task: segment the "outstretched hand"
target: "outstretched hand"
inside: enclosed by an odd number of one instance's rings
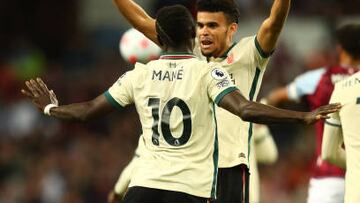
[[[41,78],[37,78],[36,80],[32,79],[28,80],[30,81],[25,81],[26,89],[21,89],[21,93],[31,99],[33,104],[42,111],[44,110],[45,106],[49,104],[53,104],[58,105],[58,101],[55,94],[53,90],[49,90],[46,85],[42,80]]]
[[[328,114],[336,112],[340,110],[341,108],[341,104],[339,103],[335,103],[333,104],[325,105],[318,108],[311,112],[307,113],[304,120],[306,124],[312,124],[322,119],[326,119],[330,118],[328,115]]]

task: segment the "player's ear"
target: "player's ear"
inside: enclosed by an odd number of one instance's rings
[[[238,26],[238,24],[236,23],[231,23],[229,27],[229,29],[231,33],[231,35],[233,35],[237,32]]]

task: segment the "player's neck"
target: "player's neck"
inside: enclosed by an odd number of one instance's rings
[[[166,50],[166,52],[171,53],[192,53],[192,49],[188,46],[180,46],[175,48],[171,47],[168,47]]]

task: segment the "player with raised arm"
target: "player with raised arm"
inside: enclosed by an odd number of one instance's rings
[[[208,198],[216,198],[216,186],[218,151],[216,120],[214,113],[215,104],[237,115],[245,121],[261,123],[288,122],[299,122],[310,124],[327,117],[328,114],[339,110],[340,104],[334,104],[323,106],[311,112],[299,112],[280,109],[247,100],[233,84],[228,73],[216,64],[209,64],[196,58],[192,53],[195,35],[195,24],[188,10],[182,6],[172,6],[159,9],[156,21],[156,27],[159,41],[167,54],[163,55],[159,59],[146,64],[136,64],[134,69],[123,75],[103,94],[90,101],[65,105],[57,106],[55,100],[55,94],[49,90],[41,79],[26,81],[27,90],[21,89],[22,93],[30,98],[34,104],[47,115],[64,120],[75,120],[84,121],[102,116],[115,110],[134,103],[141,121],[144,143],[144,151],[129,185],[129,189],[124,198],[125,203],[134,203],[153,202],[162,203],[206,202]]]
[[[311,70],[296,77],[295,80],[286,86],[278,88],[270,92],[267,98],[268,105],[277,105],[282,101],[298,101],[303,98],[312,110],[318,106],[328,104],[335,83],[343,79],[360,70],[360,62],[359,58],[360,54],[360,24],[351,24],[340,27],[336,32],[337,47],[338,61],[338,65]],[[321,159],[321,150],[324,122],[320,120],[316,125],[316,161],[313,173],[311,178],[307,201],[310,203],[316,203],[321,202],[328,203],[338,203],[343,202],[344,194],[344,170]]]
[[[237,42],[233,42],[233,37],[238,28],[238,22],[239,14],[237,6],[233,0],[200,0],[197,4],[197,39],[194,51],[195,55],[205,60],[221,64],[226,71],[228,71],[233,81],[247,99],[252,100],[256,100],[264,72],[270,56],[275,48],[277,41],[288,14],[291,0],[274,0],[269,17],[264,20],[256,35],[244,38]],[[248,168],[240,165],[249,166],[249,144],[251,139],[253,127],[251,123],[245,122],[233,115],[221,109],[217,108],[216,113],[218,122],[219,138],[219,175],[218,177],[219,193],[217,202],[222,203],[231,202],[242,202],[244,195],[246,202],[248,202],[247,183],[243,184],[243,179],[248,180]],[[117,6],[119,10],[131,24],[135,28],[146,35],[150,39],[159,44],[156,35],[155,20],[148,15],[138,4],[131,0],[113,0]],[[243,193],[238,191],[243,189]]]
[[[341,111],[331,114],[331,118],[326,120],[325,125],[322,147],[322,158],[342,168],[346,168],[345,183],[345,203],[349,203],[360,202],[360,195],[359,191],[360,185],[359,179],[360,175],[360,121],[360,72],[359,72],[340,82],[336,83],[330,102],[341,102],[342,106]],[[343,144],[345,144],[345,149],[343,148]],[[360,62],[360,54],[358,59]]]

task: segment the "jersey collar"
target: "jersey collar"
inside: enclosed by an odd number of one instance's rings
[[[185,59],[196,58],[196,56],[194,54],[190,53],[185,53],[177,52],[175,53],[166,53],[160,56],[160,59],[172,59],[170,60],[179,59]]]
[[[225,58],[229,55],[228,54],[232,48],[237,44],[235,43],[233,43],[222,56],[218,57],[221,58]]]
[[[233,43],[222,56],[215,58],[216,57],[211,57],[207,58],[208,63],[209,61],[216,62],[220,62],[224,60],[226,57],[227,59],[228,54],[232,48],[237,44],[235,43]]]

